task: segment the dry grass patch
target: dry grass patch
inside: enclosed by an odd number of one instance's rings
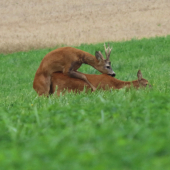
[[[18,1],[10,0],[1,0],[0,5],[0,53],[28,50],[34,48],[39,48],[50,47],[62,44],[69,45],[78,45],[82,43],[93,43],[107,41],[127,40],[135,37],[137,38],[157,36],[170,34],[170,22],[169,18],[170,14],[170,0],[152,0],[143,2],[134,0],[123,0],[119,1],[115,0],[61,0],[16,0]]]

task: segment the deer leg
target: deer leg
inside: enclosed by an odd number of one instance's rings
[[[96,89],[87,79],[85,75],[79,72],[71,70],[72,71],[67,72],[67,75],[71,77],[76,78],[83,80],[91,87],[94,92]]]
[[[43,95],[48,96],[49,95],[50,87],[50,78],[48,77],[43,76],[45,75],[39,75],[41,76],[37,76],[34,80],[33,87],[40,97],[41,96]]]
[[[55,91],[55,86],[54,88],[52,81],[50,85],[49,95],[53,94]]]

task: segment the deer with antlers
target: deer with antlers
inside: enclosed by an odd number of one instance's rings
[[[126,87],[128,88],[132,86],[138,89],[140,87],[146,87],[148,84],[150,88],[151,87],[146,79],[142,78],[142,74],[140,70],[139,70],[137,74],[138,79],[133,81],[122,81],[115,78],[107,75],[108,74],[95,75],[89,74],[85,74],[85,75],[87,78],[96,88],[105,90],[110,89],[120,89],[124,87]],[[57,87],[57,95],[59,96],[62,91],[63,93],[66,89],[69,92],[73,91],[74,92],[79,92],[83,91],[86,86],[86,90],[90,90],[90,86],[85,82],[79,79],[77,79],[69,77],[68,76],[61,73],[53,73],[52,76],[52,80],[51,93],[54,93],[56,89],[56,85]]]
[[[83,74],[77,71],[77,70],[83,63],[86,64],[90,65],[102,73],[104,73],[110,75],[114,77],[116,73],[112,70],[111,66],[110,57],[111,49],[110,47],[106,48],[105,44],[104,44],[106,59],[104,59],[102,54],[100,51],[96,51],[94,56],[89,53],[75,48],[69,47],[65,47],[59,48],[53,51],[52,51],[45,56],[41,62],[39,67],[36,72],[33,84],[33,87],[38,94],[40,95],[44,95],[48,96],[50,92],[51,78],[52,73],[57,72],[62,72],[65,76],[83,80],[84,82],[88,84],[93,91],[95,91],[96,87],[89,81],[85,74]]]

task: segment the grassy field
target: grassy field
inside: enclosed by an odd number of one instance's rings
[[[1,67],[0,68],[0,163],[0,170],[21,170],[19,169],[28,170],[113,170],[147,170],[153,169],[156,170],[168,170],[170,166],[170,62],[170,36],[148,39],[136,40],[136,39],[126,42],[111,42],[110,44],[113,48],[111,56],[112,66],[117,75],[116,78],[123,80],[133,80],[137,79],[137,72],[140,68],[144,78],[148,80],[153,87],[152,89],[128,90],[124,89],[107,91],[97,91],[93,93],[88,93],[74,94],[70,93],[60,97],[52,96],[48,98],[38,97],[32,87],[34,75],[42,59],[51,49],[45,49],[26,52],[20,52],[6,55],[0,54]],[[84,44],[76,48],[78,48],[88,52],[94,54],[96,50],[101,50],[104,54],[103,43],[90,45]],[[78,71],[91,74],[101,74],[89,66],[83,65]]]

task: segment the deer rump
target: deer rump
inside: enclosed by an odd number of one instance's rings
[[[96,88],[106,90],[110,88],[116,89],[120,89],[124,87],[129,87],[132,85],[136,88],[142,87],[146,87],[149,81],[143,78],[142,79],[142,74],[140,70],[139,70],[137,74],[138,79],[133,81],[125,81],[119,80],[106,74],[94,75],[96,74],[84,74],[87,78]],[[92,88],[84,81],[80,79],[74,78],[72,78],[60,72],[58,72],[52,74],[50,92],[50,94],[53,94],[55,91],[57,85],[57,95],[60,95],[60,91],[61,92],[65,90],[68,90],[68,92],[75,91],[73,92],[78,92],[83,91],[86,86],[86,90],[88,90]]]

